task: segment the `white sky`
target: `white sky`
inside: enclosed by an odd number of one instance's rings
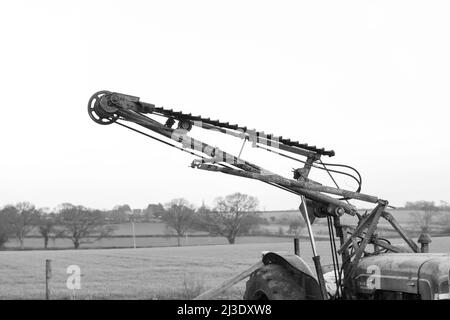
[[[409,200],[450,200],[449,132],[450,70],[450,1],[225,1],[1,1],[0,6],[0,81],[1,99],[0,148],[0,205],[28,199],[38,206],[55,206],[63,201],[101,208],[109,208],[116,204],[127,203],[136,208],[155,202],[166,202],[175,197],[184,197],[198,205],[204,200],[209,203],[217,196],[239,191],[260,197],[261,209],[295,209],[299,203],[297,197],[259,182],[191,169],[189,165],[192,157],[158,144],[118,126],[100,126],[90,120],[86,111],[87,101],[94,92],[104,89],[140,96],[143,101],[244,125],[336,151],[336,155],[330,162],[348,163],[359,169],[363,176],[363,191],[389,200],[392,205],[400,205]],[[261,157],[261,161],[285,174],[294,166]],[[354,188],[351,183],[342,181],[342,187]]]

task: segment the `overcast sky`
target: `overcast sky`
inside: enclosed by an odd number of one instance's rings
[[[100,208],[110,208],[116,204],[127,203],[135,209],[156,202],[166,202],[175,197],[183,197],[198,205],[203,201],[210,204],[215,197],[238,191],[259,197],[262,209],[288,209],[298,207],[299,198],[259,182],[189,168],[192,157],[145,138],[116,125],[100,126],[91,121],[86,111],[87,101],[94,92],[103,89],[140,96],[142,101],[244,125],[336,151],[336,156],[326,161],[350,164],[359,169],[363,176],[363,192],[379,196],[398,206],[409,200],[450,200],[449,131],[450,75],[450,1],[159,1],[110,1],[1,1],[0,6],[0,88],[1,92],[0,157],[0,205],[28,200],[39,206],[53,207],[64,201]],[[287,176],[296,164],[256,155],[246,148],[243,154]],[[341,178],[342,187],[354,188],[351,182]],[[240,145],[237,141],[233,151],[239,151]],[[325,177],[322,182],[332,185]]]

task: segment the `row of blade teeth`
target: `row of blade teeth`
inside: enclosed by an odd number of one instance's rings
[[[175,111],[172,109],[165,109],[162,107],[158,107],[157,110],[161,110],[165,114],[169,113],[172,115],[176,115],[181,116],[188,117],[202,121],[208,122],[214,125],[225,126],[231,129],[240,129],[247,133],[253,134],[265,137],[271,140],[275,140],[291,145],[295,145],[301,147],[305,147],[326,153],[330,154],[334,154],[334,151],[327,151],[323,148],[318,148],[315,146],[310,146],[306,143],[301,143],[298,141],[292,141],[288,138],[284,138],[281,136],[275,136],[272,134],[267,134],[263,131],[258,131],[255,129],[249,129],[246,127],[241,127],[236,124],[231,124],[228,122],[222,122],[219,120],[212,120],[209,118],[204,118],[200,116],[194,116],[190,113],[186,114],[180,111]]]

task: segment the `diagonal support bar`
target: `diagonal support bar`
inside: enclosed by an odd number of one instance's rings
[[[337,253],[341,254],[346,250],[350,244],[352,244],[354,238],[361,235],[365,228],[371,223],[373,219],[377,209],[378,209],[379,205],[378,206],[374,208],[370,214],[365,218],[365,220],[360,223],[350,236],[340,248]]]
[[[388,221],[391,225],[399,234],[402,238],[409,246],[413,251],[414,252],[419,254],[420,250],[416,243],[408,236],[404,230],[398,223],[393,216],[393,215],[386,211],[383,211],[382,216],[382,217]]]
[[[375,209],[375,211],[373,214],[373,218],[372,218],[367,231],[361,243],[355,250],[354,258],[352,262],[350,270],[350,274],[352,274],[356,267],[364,252],[364,250],[371,239],[373,234],[377,227],[378,223],[383,211],[386,207],[387,203],[383,204],[379,204]]]

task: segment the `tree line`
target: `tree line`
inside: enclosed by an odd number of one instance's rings
[[[105,214],[100,210],[87,208],[83,206],[66,203],[59,205],[55,210],[49,211],[44,208],[36,208],[31,202],[20,202],[15,205],[7,205],[0,210],[0,248],[3,248],[5,244],[11,237],[15,237],[19,243],[21,249],[24,249],[24,243],[25,237],[29,235],[34,228],[43,239],[45,248],[48,248],[49,239],[64,238],[68,238],[72,241],[74,248],[78,248],[81,243],[85,243],[103,238],[111,234],[113,230],[112,226],[106,223]],[[88,240],[93,236],[95,240]]]
[[[132,221],[139,222],[146,222],[155,219],[164,221],[169,228],[173,230],[177,237],[179,246],[181,237],[185,236],[188,231],[206,231],[211,235],[225,237],[230,244],[234,243],[237,236],[248,233],[251,228],[262,221],[257,212],[258,199],[250,195],[235,193],[224,197],[217,198],[212,207],[203,206],[196,208],[185,199],[175,199],[164,205],[160,204],[151,204],[144,209],[132,210],[129,205],[117,205],[111,210],[101,210],[88,208],[83,206],[64,203],[51,210],[44,208],[36,208],[31,202],[21,202],[14,205],[7,205],[0,209],[0,248],[4,248],[5,244],[12,238],[17,239],[21,249],[24,249],[24,241],[33,231],[43,238],[44,248],[48,248],[49,240],[60,238],[67,238],[71,240],[75,249],[79,248],[81,244],[93,242],[112,235],[115,229],[115,224]]]
[[[46,250],[50,240],[54,241],[58,238],[66,238],[71,240],[75,249],[79,248],[81,244],[93,242],[112,235],[118,224],[132,221],[137,222],[162,221],[176,234],[178,246],[181,244],[181,238],[191,231],[203,231],[213,236],[225,237],[230,244],[234,244],[238,236],[248,234],[254,226],[269,223],[257,213],[258,199],[250,195],[239,193],[234,193],[223,197],[218,197],[210,208],[203,204],[198,209],[186,200],[181,198],[175,199],[165,204],[149,204],[145,209],[131,209],[129,205],[125,204],[114,206],[112,210],[101,210],[88,208],[83,206],[64,203],[51,210],[44,208],[37,208],[29,202],[21,202],[14,205],[7,205],[0,209],[0,249],[11,239],[15,238],[23,250],[25,238],[31,234],[42,237]],[[404,209],[414,210],[411,215],[423,232],[427,232],[432,224],[442,216],[442,223],[450,227],[449,215],[441,216],[441,212],[450,212],[450,205],[442,200],[439,205],[431,201],[406,202]],[[304,227],[304,223],[300,218],[289,222],[289,232],[296,233]]]

